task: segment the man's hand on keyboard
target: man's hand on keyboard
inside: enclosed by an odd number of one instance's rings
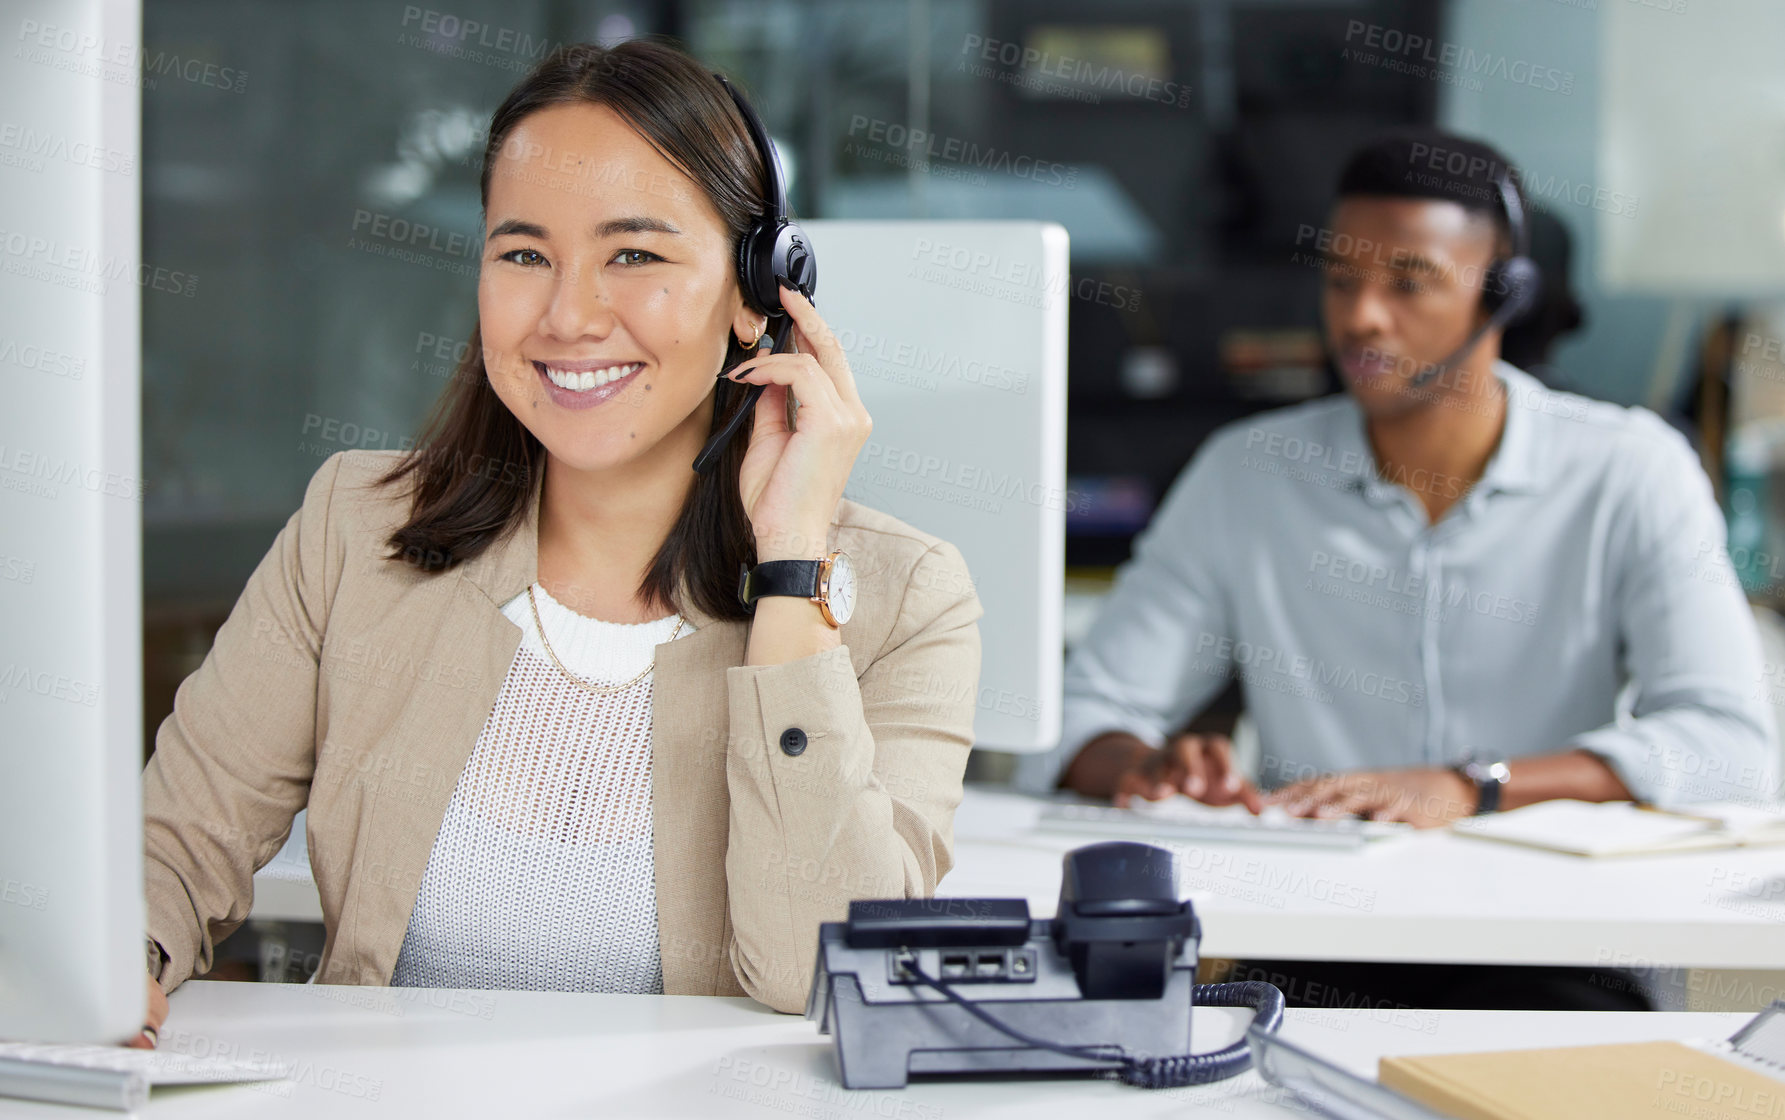
[[[1109,797],[1114,805],[1126,808],[1135,796],[1148,800],[1160,800],[1181,794],[1210,805],[1223,806],[1241,803],[1256,814],[1264,805],[1258,789],[1235,767],[1230,739],[1221,735],[1180,734],[1170,739],[1163,750],[1155,749],[1133,735],[1117,732],[1100,736],[1084,746],[1067,771],[1065,786],[1086,796]]]
[[[167,999],[158,982],[152,977],[145,974],[148,988],[148,996],[146,1026],[157,1033],[167,1018],[169,1007]],[[154,1049],[157,1041],[145,1032],[139,1034],[125,1045],[141,1049]]]
[[[1411,768],[1326,775],[1300,781],[1275,791],[1265,799],[1268,804],[1282,805],[1289,814],[1300,817],[1345,818],[1359,816],[1372,820],[1405,822],[1421,828],[1435,827],[1475,812],[1477,790],[1452,769]]]

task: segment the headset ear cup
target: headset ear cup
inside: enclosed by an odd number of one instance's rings
[[[737,266],[741,290],[747,299],[759,310],[771,315],[785,314],[779,292],[783,283],[798,290],[809,299],[813,297],[816,287],[816,258],[809,240],[797,224],[783,220],[756,222],[739,242]]]
[[[782,222],[776,231],[771,266],[771,280],[778,290],[784,284],[797,290],[809,300],[814,297],[816,286],[816,261],[815,254],[803,230],[795,222]]]
[[[1492,283],[1487,290],[1495,300],[1490,310],[1498,313],[1504,322],[1511,323],[1528,314],[1537,305],[1541,292],[1541,271],[1535,261],[1527,256],[1516,256],[1497,263],[1490,273],[1489,279]]]
[[[745,299],[757,309],[771,316],[783,313],[778,288],[775,283],[772,255],[774,251],[774,224],[759,221],[751,225],[739,242],[737,268],[740,289]]]

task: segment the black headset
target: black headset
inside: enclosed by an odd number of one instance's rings
[[[789,217],[785,182],[778,153],[760,119],[746,99],[722,74],[714,75],[737,105],[763,162],[767,181],[768,211],[754,221],[738,243],[736,262],[739,286],[747,302],[769,317],[764,329],[773,343],[773,354],[791,351],[793,334],[779,293],[782,284],[796,289],[810,301],[816,289],[816,258],[808,237]],[[718,463],[721,453],[752,412],[766,385],[748,385],[742,405],[720,431],[714,434],[692,465],[696,472],[705,475]]]
[[[1494,185],[1513,245],[1513,255],[1493,260],[1483,275],[1481,306],[1490,313],[1487,321],[1439,363],[1421,372],[1408,382],[1408,388],[1419,388],[1450,368],[1476,346],[1487,333],[1504,327],[1528,313],[1536,306],[1541,290],[1541,271],[1529,252],[1529,232],[1519,191],[1508,169],[1499,168],[1494,175]]]
[[[1513,256],[1493,261],[1484,277],[1483,307],[1491,312],[1506,314],[1506,324],[1520,318],[1535,307],[1541,288],[1541,271],[1529,252],[1529,232],[1520,195],[1509,171],[1502,169],[1495,175],[1495,185],[1513,243]]]

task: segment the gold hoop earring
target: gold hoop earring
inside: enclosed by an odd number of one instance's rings
[[[747,350],[752,350],[756,348],[761,339],[766,327],[766,323],[758,325],[754,336],[747,344],[740,340],[740,344]]]

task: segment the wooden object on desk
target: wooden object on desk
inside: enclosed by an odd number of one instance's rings
[[[1785,1098],[1785,1083],[1680,1042],[1657,1042],[1381,1059],[1379,1083],[1459,1120],[1624,1120],[1687,1116],[1695,1120],[1753,1120],[1757,1116],[1772,1116]]]
[[[1632,1120],[1687,1115],[1696,1120],[1736,1120],[1785,1113],[1785,1001],[1777,1001],[1724,1042],[1696,1043],[1665,1041],[1381,1059],[1379,1083],[1460,1120]]]

